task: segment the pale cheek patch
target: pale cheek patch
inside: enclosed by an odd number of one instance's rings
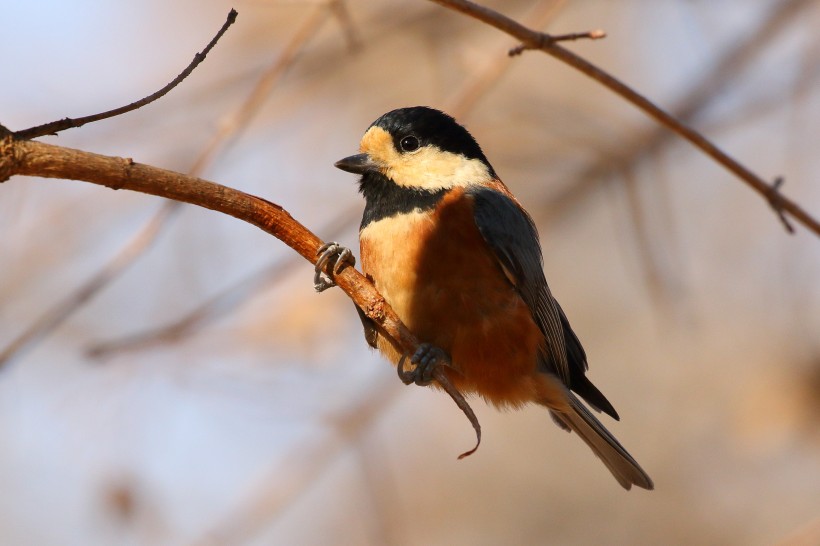
[[[389,165],[384,173],[400,186],[420,187],[425,189],[434,190],[466,186],[474,184],[483,184],[492,180],[488,169],[484,163],[476,159],[468,159],[461,155],[443,151],[433,146],[428,146],[412,154],[404,154],[393,164]]]
[[[486,184],[493,180],[486,165],[478,159],[468,159],[461,155],[443,151],[433,146],[427,146],[412,153],[400,153],[395,149],[391,135],[381,127],[371,127],[361,140],[360,151],[368,154],[373,161],[380,165],[382,173],[399,186],[422,188],[430,190],[436,190],[476,184]]]

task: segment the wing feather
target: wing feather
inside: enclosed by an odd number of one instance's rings
[[[474,217],[480,233],[497,258],[501,269],[514,286],[531,311],[533,318],[544,336],[545,342],[539,365],[543,371],[556,375],[569,387],[576,392],[593,407],[618,419],[618,414],[601,392],[586,378],[587,362],[585,352],[560,306],[552,295],[543,272],[543,261],[537,229],[532,219],[511,196],[491,188],[482,186],[471,188],[468,192],[474,200]]]
[[[474,215],[477,226],[482,236],[494,252],[502,267],[514,279],[513,283],[532,313],[534,319],[545,337],[546,364],[551,372],[558,376],[565,384],[570,385],[570,373],[566,350],[565,338],[557,305],[551,294],[543,272],[543,262],[537,230],[531,218],[513,199],[502,193],[486,187],[477,187],[469,190],[474,200]]]

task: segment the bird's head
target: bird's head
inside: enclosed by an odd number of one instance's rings
[[[351,173],[362,174],[364,183],[369,173],[378,173],[399,186],[430,191],[446,190],[453,187],[485,184],[495,179],[495,173],[479,146],[468,131],[447,114],[428,107],[419,106],[393,110],[379,117],[367,130],[361,141],[359,154],[345,158],[335,163],[336,167]]]

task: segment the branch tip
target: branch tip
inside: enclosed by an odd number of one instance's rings
[[[571,33],[557,35],[553,35],[545,33],[537,33],[537,37],[527,43],[522,43],[515,47],[509,50],[508,55],[511,57],[519,55],[527,50],[544,50],[556,43],[562,41],[573,41],[583,39],[598,40],[606,37],[606,32],[601,29],[596,29],[585,32]]]
[[[54,135],[63,130],[80,127],[86,124],[117,116],[140,108],[157,100],[169,92],[185,79],[203,60],[237,18],[238,12],[231,8],[225,22],[217,33],[201,52],[196,53],[192,62],[168,84],[156,92],[137,101],[124,106],[100,113],[79,118],[66,118],[15,132],[14,136],[21,140],[30,140],[41,136]]]
[[[479,448],[481,440],[481,426],[475,414],[463,395],[449,380],[443,369],[440,367],[434,370],[433,377],[462,411],[468,419],[473,427],[476,434],[476,443],[474,447],[469,450],[462,453],[458,456],[458,461],[473,454]]]
[[[785,182],[785,180],[782,176],[778,176],[773,182],[766,194],[766,199],[768,200],[769,204],[776,213],[785,229],[790,234],[794,234],[795,230],[792,224],[786,216],[783,208],[784,198],[779,190]]]
[[[634,105],[659,123],[681,136],[747,184],[767,200],[777,212],[788,232],[794,232],[792,227],[785,217],[786,214],[816,234],[820,236],[820,222],[793,201],[778,193],[776,185],[771,185],[718,147],[700,133],[664,110],[637,91],[588,61],[555,43],[557,39],[597,38],[602,37],[602,31],[595,30],[578,35],[550,36],[531,29],[496,11],[468,0],[430,0],[445,7],[472,17],[517,39],[521,44],[508,52],[511,57],[530,49],[539,49],[585,74]]]

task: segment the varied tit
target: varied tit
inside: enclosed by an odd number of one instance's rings
[[[416,364],[411,380],[423,385],[431,381],[433,368],[440,363],[451,382],[463,393],[476,393],[497,407],[517,407],[533,402],[547,407],[558,426],[577,433],[602,461],[623,487],[654,488],[651,478],[578,397],[594,409],[619,419],[614,407],[586,376],[587,364],[585,352],[549,288],[542,269],[542,257],[537,230],[531,218],[500,179],[471,134],[448,115],[426,106],[396,109],[378,118],[361,138],[360,153],[336,162],[336,168],[362,175],[358,186],[366,202],[360,229],[360,253],[363,270],[411,332],[425,342],[411,360]],[[367,341],[395,364],[404,359],[361,312]],[[324,247],[317,272],[331,259],[351,262],[350,251],[332,243]]]

